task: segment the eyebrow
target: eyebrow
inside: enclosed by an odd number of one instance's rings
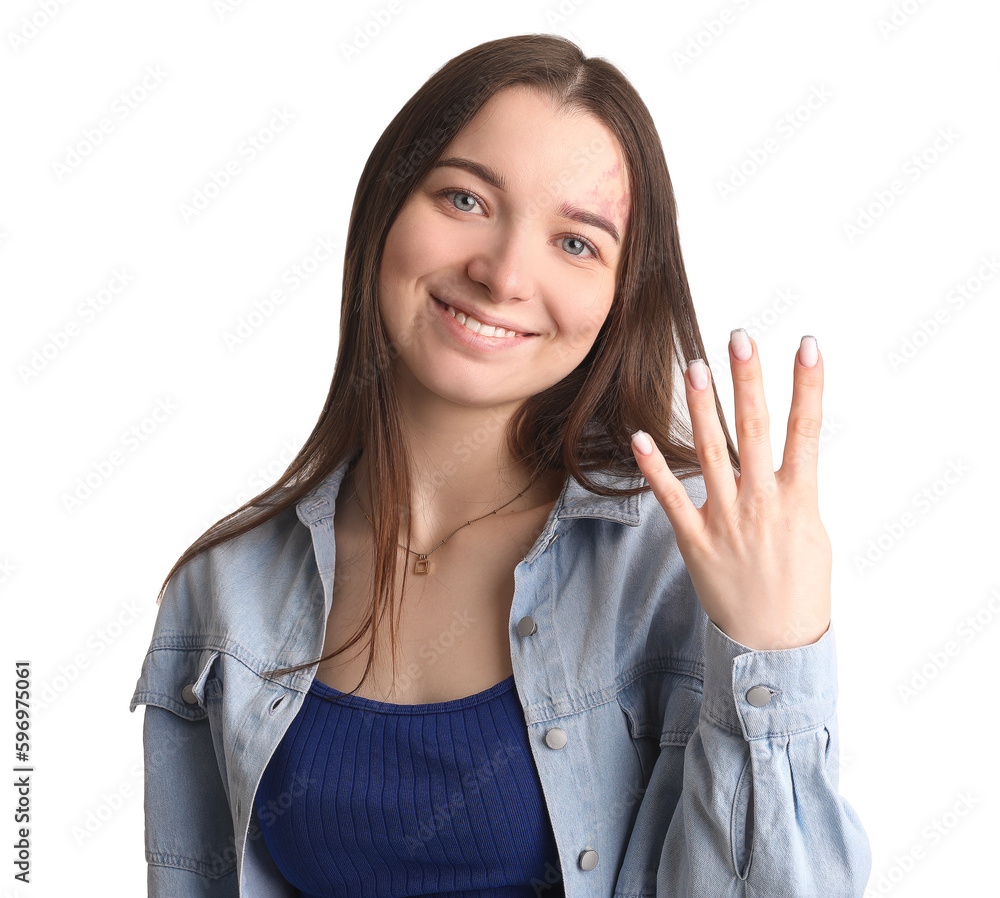
[[[447,157],[434,163],[433,168],[444,167],[455,167],[469,172],[499,190],[506,192],[509,187],[504,177],[489,166],[463,157]],[[606,231],[619,246],[621,242],[619,233],[615,224],[605,217],[565,202],[560,207],[559,212],[561,216]]]
[[[620,245],[620,237],[616,226],[608,219],[600,215],[580,208],[568,203],[563,203],[560,207],[560,213],[563,217],[604,230],[613,238],[616,244]]]

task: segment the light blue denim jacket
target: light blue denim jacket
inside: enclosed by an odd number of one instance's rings
[[[569,476],[541,534],[514,572],[515,588],[508,626],[514,680],[558,850],[560,870],[567,898],[722,898],[728,896],[855,898],[863,894],[871,864],[868,840],[854,810],[839,796],[836,662],[833,630],[808,647],[754,652],[730,639],[708,620],[697,599],[668,519],[652,493],[623,498],[598,497]],[[130,707],[144,704],[146,851],[150,897],[294,896],[277,870],[261,837],[254,797],[265,766],[301,706],[314,675],[314,666],[271,682],[262,672],[321,657],[335,571],[334,510],[346,460],[307,497],[265,524],[192,560],[170,579]],[[706,499],[701,476],[681,481],[697,506]]]

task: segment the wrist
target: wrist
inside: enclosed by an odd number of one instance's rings
[[[712,623],[730,639],[753,651],[766,651],[790,649],[812,645],[824,636],[831,624],[831,619],[828,615],[825,620],[794,620],[785,622],[782,626],[775,628],[763,627],[759,625],[730,623],[725,625],[712,619]]]

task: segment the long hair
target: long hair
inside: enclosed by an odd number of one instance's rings
[[[689,425],[674,402],[675,378],[691,358],[708,358],[699,331],[682,260],[673,192],[660,140],[647,107],[624,75],[604,58],[587,58],[576,44],[556,35],[528,34],[484,42],[447,62],[416,91],[380,136],[365,165],[355,195],[346,240],[339,345],[332,383],[319,419],[304,446],[275,484],[207,529],[176,561],[159,592],[158,604],[175,572],[190,559],[267,521],[301,500],[335,469],[363,449],[369,463],[374,541],[374,578],[370,612],[347,643],[321,658],[269,673],[276,676],[319,663],[350,648],[371,628],[368,662],[357,691],[373,667],[378,622],[388,609],[393,662],[398,641],[394,586],[396,580],[398,513],[409,497],[409,462],[392,374],[396,349],[387,338],[379,312],[377,278],[387,234],[405,201],[463,126],[501,89],[521,84],[545,91],[564,108],[583,110],[600,120],[616,137],[625,160],[631,195],[629,222],[612,306],[587,356],[565,379],[526,400],[508,422],[504,437],[512,456],[536,476],[557,471],[570,473],[584,488],[601,495],[633,495],[650,490],[648,483],[615,487],[590,480],[588,471],[636,477],[639,471],[630,447],[630,434],[640,428],[650,433],[677,477],[689,477],[701,471]],[[713,378],[712,387],[733,467],[739,468],[738,452],[728,431]]]

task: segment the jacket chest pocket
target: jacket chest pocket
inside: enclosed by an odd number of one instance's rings
[[[664,746],[685,746],[698,725],[702,693],[700,680],[693,676],[655,669],[636,677],[618,692],[617,699],[626,720],[630,737],[639,759],[644,782],[648,783],[661,750]]]
[[[149,652],[144,661],[131,705],[131,711],[139,704],[153,705],[168,710],[185,719],[194,721],[206,719],[208,701],[221,697],[222,685],[218,661],[220,652],[210,649],[156,649]]]

